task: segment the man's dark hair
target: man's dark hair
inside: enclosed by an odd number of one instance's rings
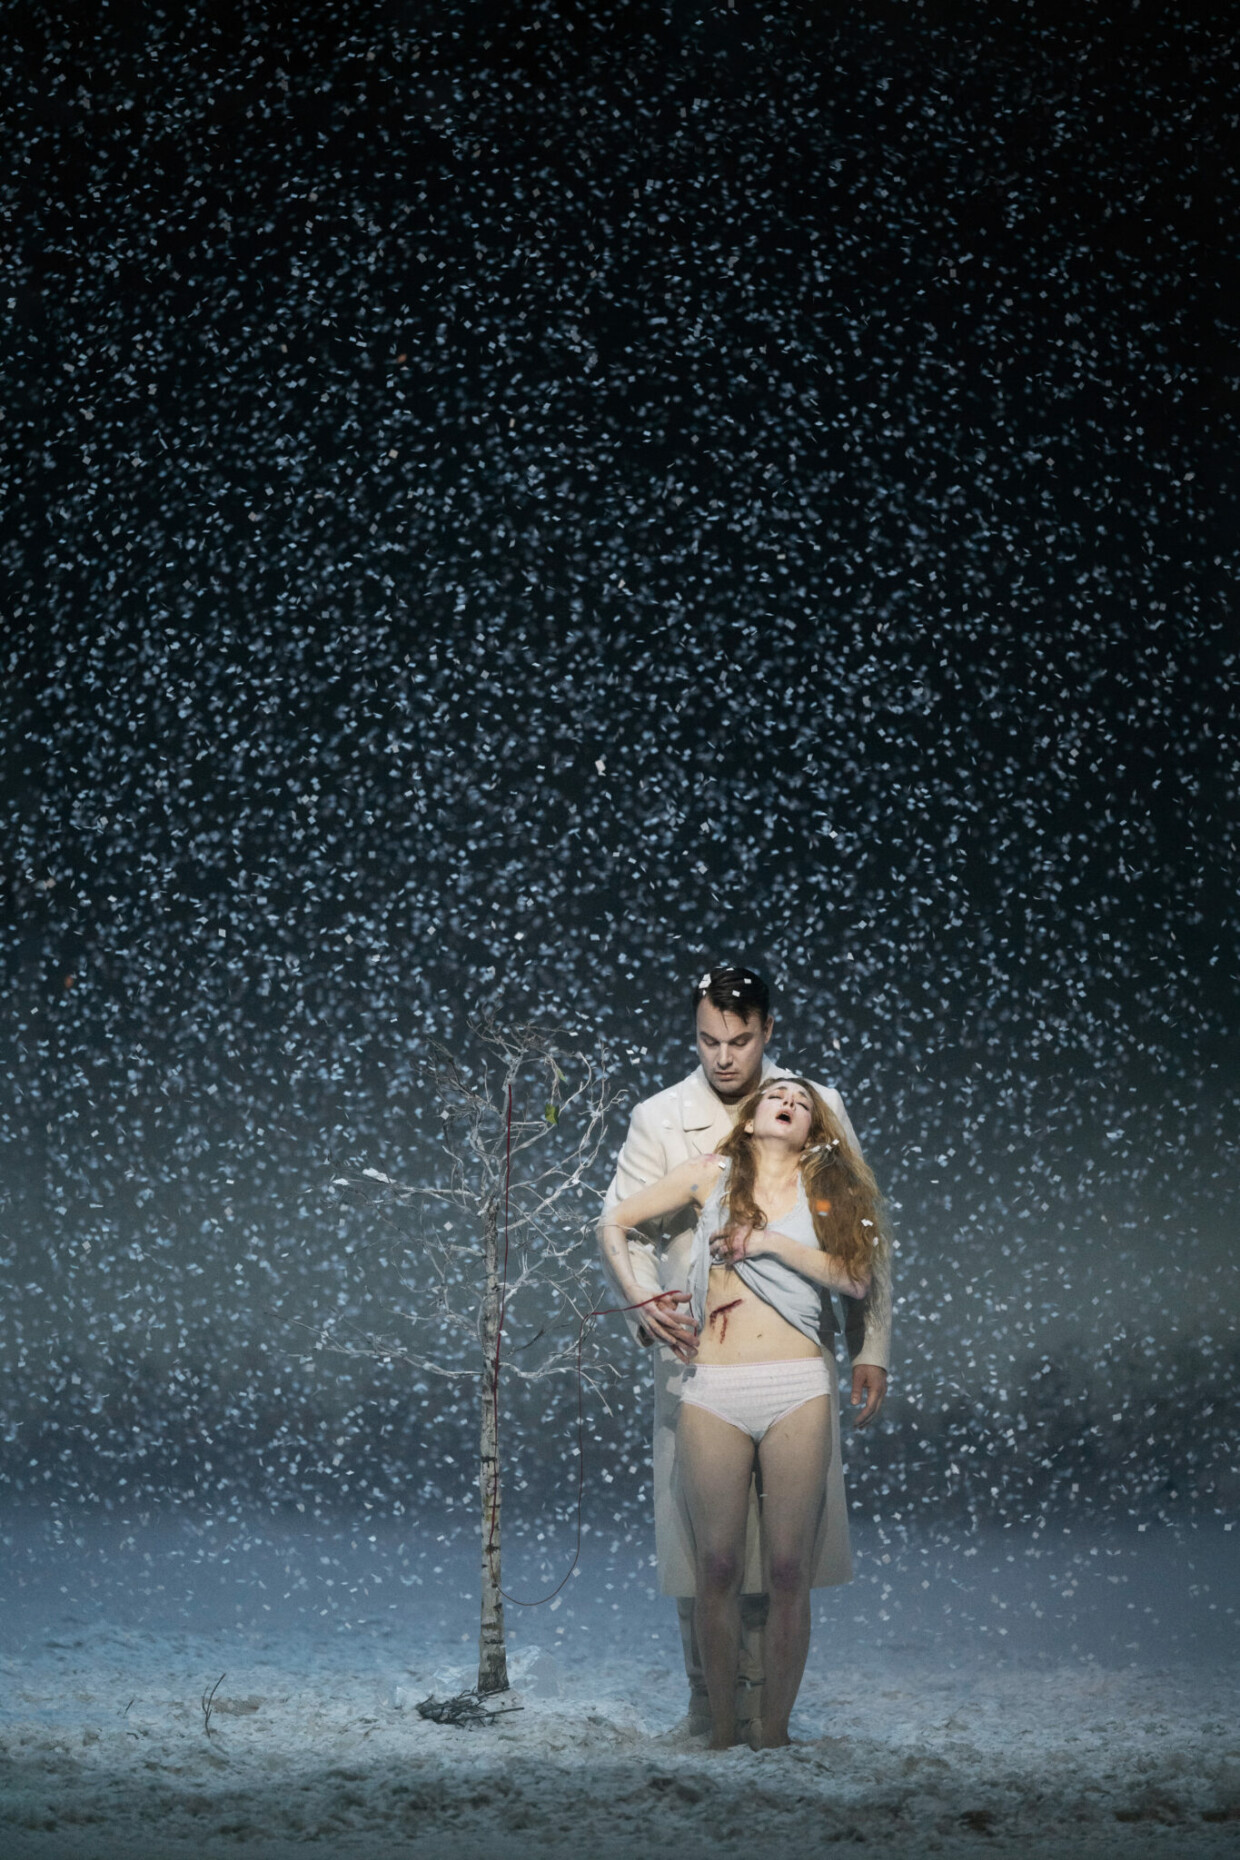
[[[755,1011],[764,1023],[770,1014],[770,989],[764,978],[753,969],[730,965],[709,968],[695,986],[693,993],[694,1014],[700,1002],[707,1000],[722,1012],[733,1013],[746,1021]]]

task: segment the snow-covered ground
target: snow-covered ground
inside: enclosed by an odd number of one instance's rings
[[[313,1847],[340,1855],[585,1856],[606,1860],[664,1850],[682,1860],[755,1850],[774,1857],[863,1842],[870,1853],[1228,1854],[1240,1851],[1240,1706],[1236,1537],[1217,1526],[1163,1525],[1117,1537],[1057,1526],[1030,1540],[1011,1533],[905,1542],[872,1526],[857,1531],[859,1581],[815,1599],[816,1631],[790,1752],[710,1754],[676,1728],[685,1704],[672,1605],[652,1594],[646,1544],[593,1534],[560,1606],[510,1613],[516,1710],[488,1728],[460,1731],[421,1720],[415,1701],[471,1682],[475,1614],[472,1546],[442,1528],[147,1518],[59,1527],[31,1516],[10,1521],[3,1548],[0,1852],[6,1860],[243,1854],[272,1860]],[[519,1592],[537,1592],[538,1565],[514,1543],[507,1578]],[[200,1700],[218,1679],[209,1736]]]

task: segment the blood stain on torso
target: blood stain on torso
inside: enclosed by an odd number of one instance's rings
[[[743,1298],[737,1298],[726,1304],[717,1306],[708,1316],[708,1329],[712,1329],[717,1319],[720,1323],[719,1341],[722,1345],[726,1338],[728,1314],[740,1306],[745,1302]]]

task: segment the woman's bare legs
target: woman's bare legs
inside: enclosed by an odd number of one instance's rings
[[[765,1639],[765,1684],[762,1711],[762,1742],[765,1747],[788,1744],[788,1722],[801,1682],[810,1636],[810,1588],[813,1547],[824,1499],[831,1446],[829,1399],[825,1394],[801,1405],[769,1428],[758,1446],[763,1491],[762,1522],[770,1600]]]
[[[729,1749],[736,1736],[735,1705],[740,1627],[739,1594],[743,1578],[754,1445],[749,1434],[693,1403],[681,1404],[677,1432],[677,1454],[680,1476],[695,1540],[695,1623],[712,1715],[711,1748]]]

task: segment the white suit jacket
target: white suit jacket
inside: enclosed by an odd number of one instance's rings
[[[608,1206],[656,1180],[687,1159],[713,1151],[732,1129],[733,1110],[715,1096],[700,1065],[689,1077],[635,1106],[607,1198]],[[664,1593],[688,1596],[694,1592],[694,1563],[692,1539],[676,1476],[675,1435],[684,1368],[669,1349],[657,1345],[650,1350],[655,1374],[654,1505],[660,1585]],[[646,1293],[684,1288],[697,1213],[691,1204],[629,1238],[633,1272]],[[832,1452],[825,1511],[816,1543],[814,1586],[829,1586],[849,1580],[852,1573],[839,1437],[839,1388],[833,1347],[824,1341],[824,1354],[832,1384]],[[890,1340],[890,1268],[884,1260],[865,1301],[844,1300],[846,1338],[852,1359],[888,1367]],[[753,1593],[765,1591],[756,1495],[752,1501],[744,1590]],[[814,1083],[859,1154],[860,1147],[838,1091]],[[633,1336],[639,1335],[641,1313],[626,1314]],[[777,1075],[782,1069],[765,1060],[762,1077]]]

